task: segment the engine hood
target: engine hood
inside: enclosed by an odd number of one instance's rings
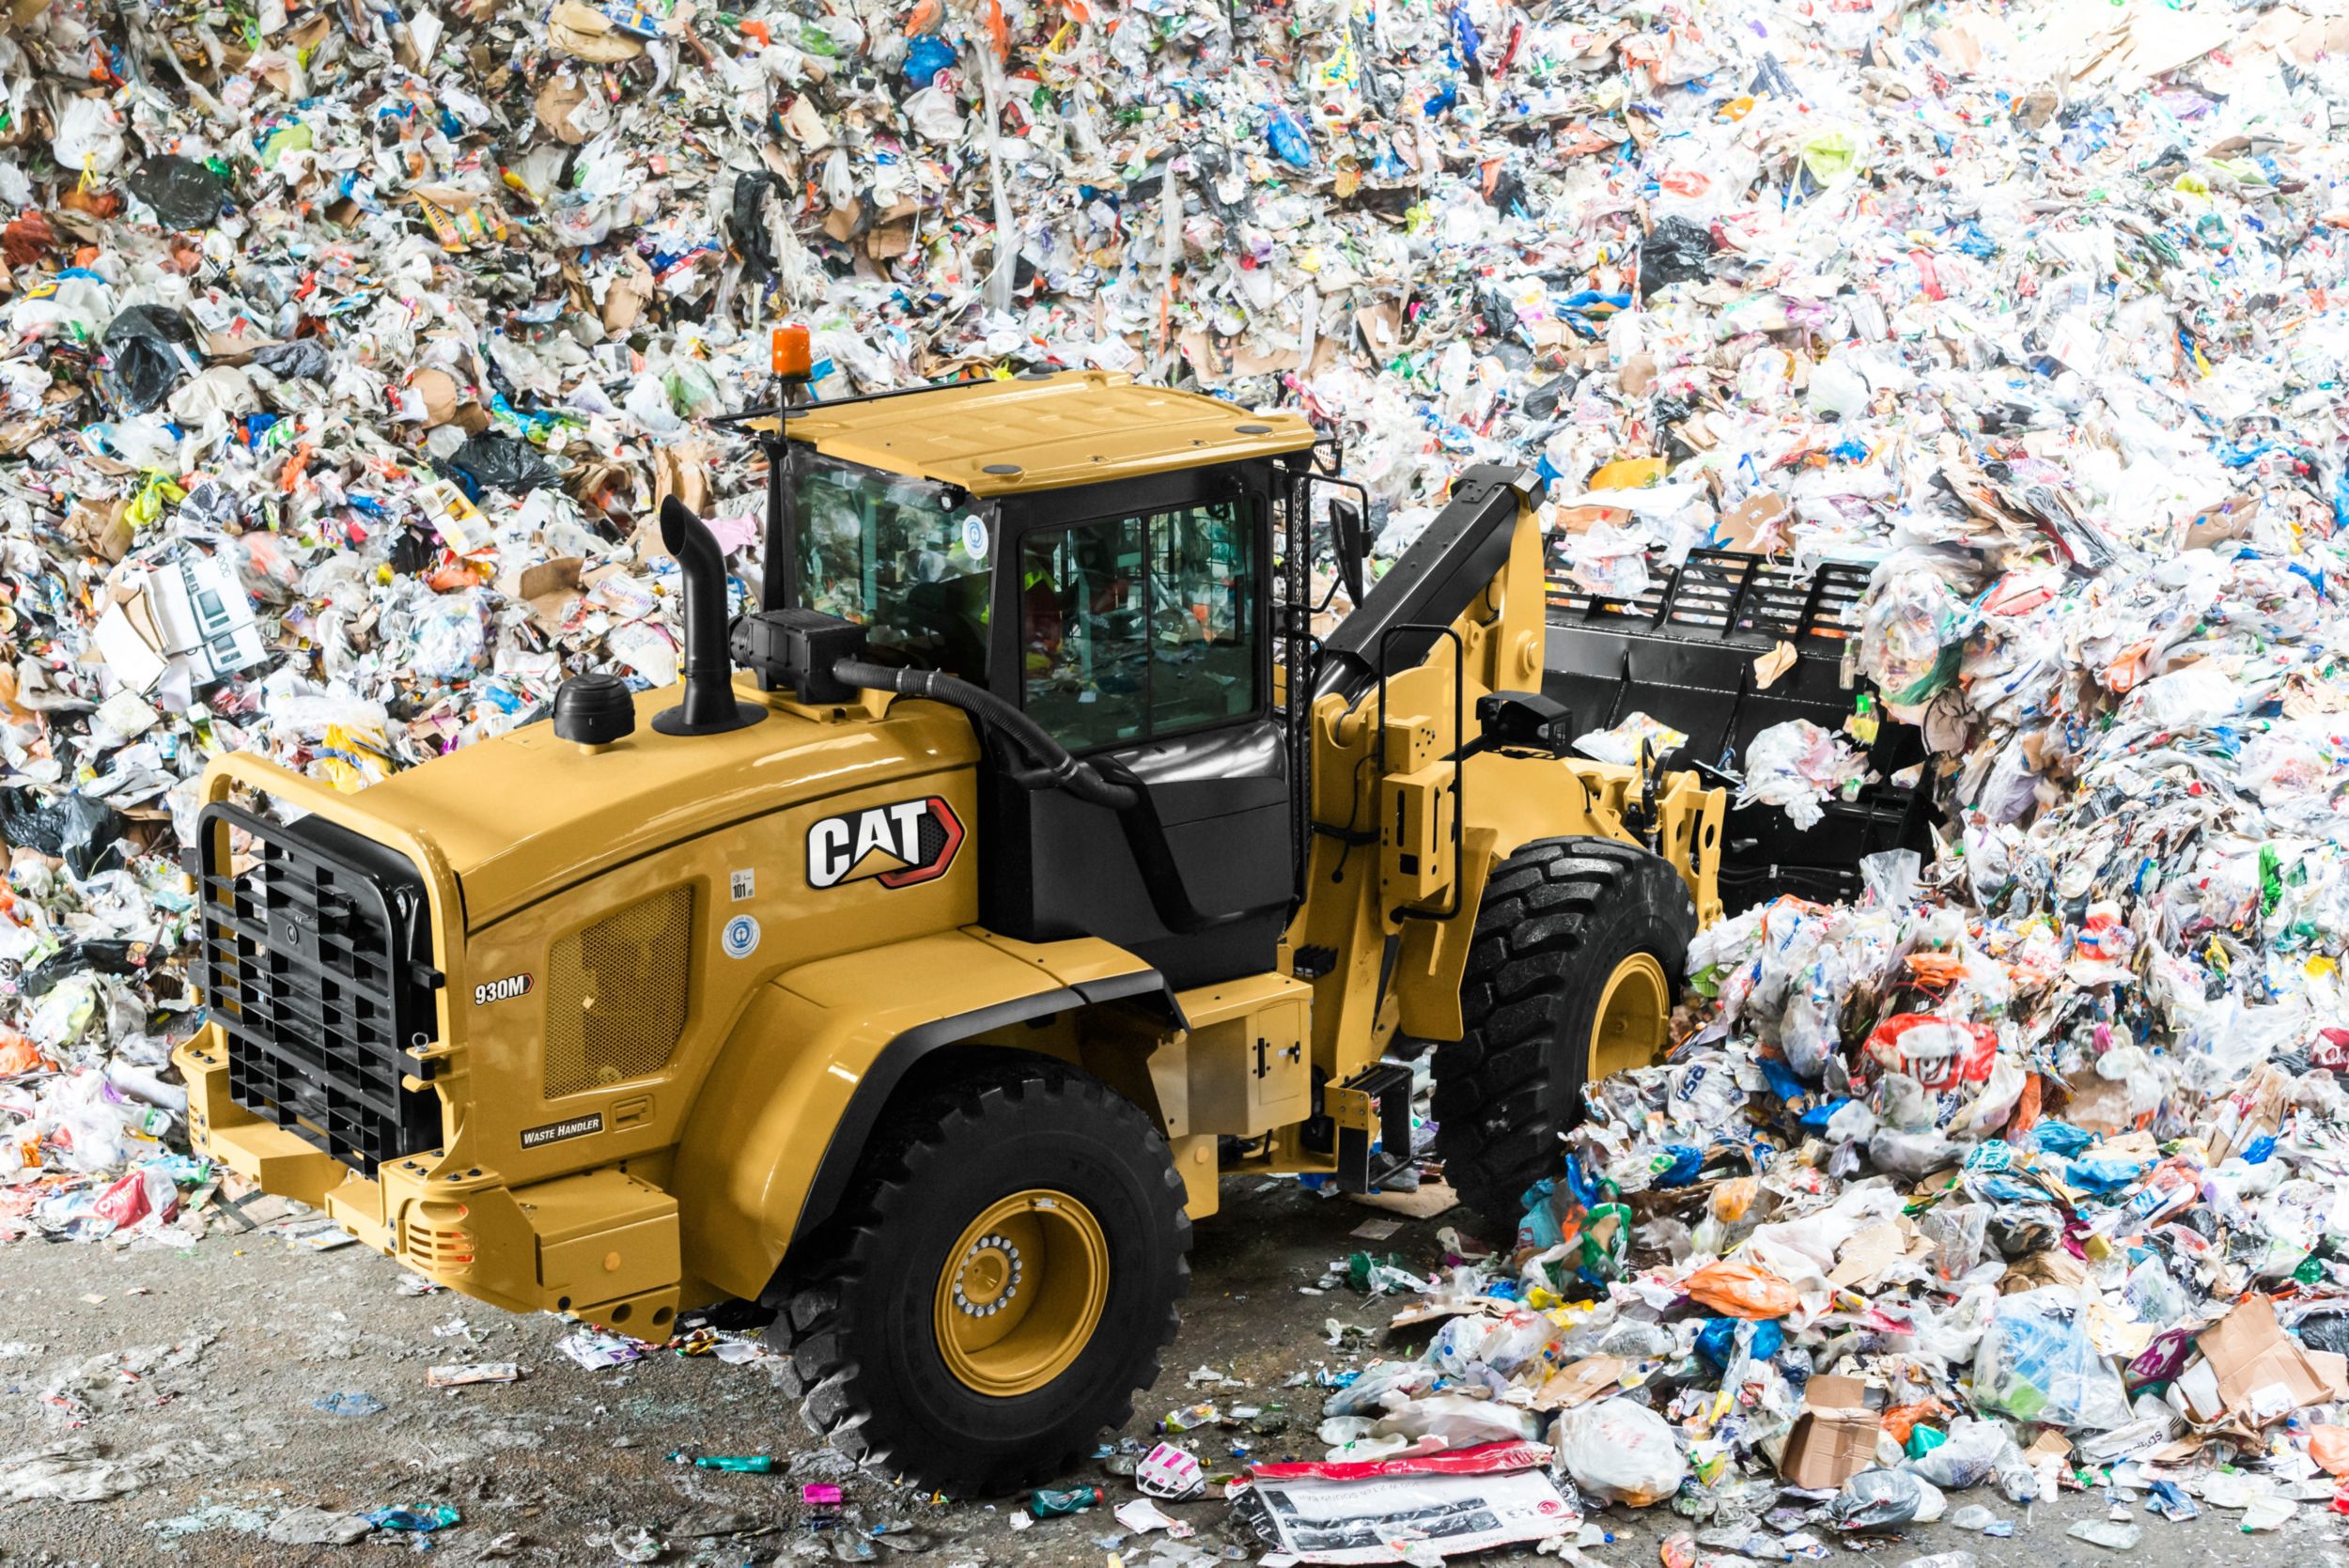
[[[750,727],[716,736],[669,737],[653,731],[651,718],[678,700],[675,686],[637,694],[635,734],[598,753],[556,737],[549,722],[535,722],[390,777],[358,798],[365,814],[406,829],[438,846],[461,887],[466,928],[475,930],[555,892],[643,854],[782,807],[856,788],[972,765],[979,752],[969,720],[937,703],[897,700],[883,718],[818,722],[770,702],[747,679],[737,682],[737,695],[769,707],[768,718]]]

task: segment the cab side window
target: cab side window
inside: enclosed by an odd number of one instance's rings
[[[1258,707],[1255,554],[1245,502],[1227,502],[1030,533],[1019,547],[1021,689],[1024,708],[1071,750],[1147,739],[1251,713]]]

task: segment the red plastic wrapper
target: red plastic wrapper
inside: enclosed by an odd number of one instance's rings
[[[151,1183],[146,1170],[135,1170],[116,1180],[93,1206],[98,1214],[122,1229],[129,1229],[155,1211],[158,1191],[171,1195],[163,1202],[160,1217],[167,1220],[178,1208],[177,1192],[167,1177],[159,1175]]]
[[[1988,1079],[1997,1052],[1997,1032],[1989,1026],[1921,1014],[1897,1014],[1873,1030],[1863,1048],[1870,1058],[1886,1070],[1905,1073],[1931,1091],[1948,1091],[1965,1083],[1979,1083]]]
[[[1403,1454],[1382,1459],[1357,1461],[1290,1462],[1251,1466],[1251,1477],[1259,1480],[1289,1480],[1311,1479],[1347,1481],[1425,1474],[1494,1474],[1547,1467],[1554,1455],[1549,1445],[1529,1441],[1499,1441],[1425,1454]]]
[[[2333,1071],[2349,1070],[2349,1028],[2327,1027],[2318,1030],[2319,1042],[2310,1052],[2311,1066]]]

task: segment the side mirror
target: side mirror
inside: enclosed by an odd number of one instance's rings
[[[1359,608],[1365,594],[1364,575],[1371,541],[1368,525],[1361,507],[1350,500],[1332,498],[1329,505],[1334,550],[1341,577],[1352,603]]]

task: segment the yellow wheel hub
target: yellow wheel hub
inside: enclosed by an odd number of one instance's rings
[[[972,1390],[997,1398],[1034,1392],[1059,1375],[1078,1356],[1098,1327],[1108,1296],[1109,1259],[1104,1231],[1087,1207],[1064,1192],[1028,1188],[995,1202],[972,1220],[948,1253],[939,1278],[934,1307],[935,1334],[948,1371]]]
[[[1640,952],[1617,964],[1601,995],[1594,1025],[1586,1081],[1594,1083],[1614,1072],[1650,1064],[1667,1044],[1670,1014],[1669,984],[1661,964],[1651,955]]]

